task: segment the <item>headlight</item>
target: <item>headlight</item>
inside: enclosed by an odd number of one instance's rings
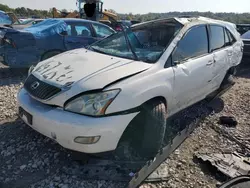
[[[28,75],[30,75],[33,71],[35,67],[35,66],[32,65],[29,69],[28,71]]]
[[[86,94],[76,98],[66,104],[64,109],[67,111],[78,113],[82,114],[87,115],[97,116],[104,115],[107,108],[119,93],[120,91],[120,89],[116,89],[114,90],[104,91],[102,92],[90,94]]]

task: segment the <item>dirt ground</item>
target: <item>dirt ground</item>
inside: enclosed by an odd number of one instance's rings
[[[3,67],[0,67],[0,176],[1,188],[58,188],[99,188],[110,187],[118,188],[124,186],[124,182],[115,182],[100,180],[85,180],[82,176],[72,175],[68,175],[69,166],[77,166],[82,165],[75,161],[71,152],[63,148],[53,141],[36,132],[19,120],[16,113],[17,107],[16,96],[18,91],[22,86],[25,76],[24,72],[10,71]],[[241,67],[240,71],[235,79],[236,83],[235,86],[220,98],[216,100],[213,105],[214,110],[211,114],[206,106],[201,105],[192,112],[194,117],[200,114],[206,115],[205,120],[200,123],[196,129],[184,143],[165,161],[169,176],[166,182],[144,183],[140,188],[158,188],[162,187],[177,188],[194,188],[198,187],[213,188],[226,180],[227,178],[207,165],[200,162],[194,157],[196,153],[232,152],[235,151],[247,153],[248,152],[250,129],[250,66],[245,65]],[[238,124],[235,128],[228,128],[218,124],[218,118],[223,115],[231,115],[237,118]],[[226,129],[235,138],[241,142],[240,145],[224,136],[217,131],[219,129]],[[250,60],[245,60],[244,64],[250,63]],[[185,117],[182,121],[186,121]]]

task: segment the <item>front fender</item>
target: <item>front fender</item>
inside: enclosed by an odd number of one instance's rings
[[[169,68],[150,75],[142,78],[138,78],[142,75],[139,74],[128,80],[119,86],[119,84],[113,86],[113,88],[121,88],[122,91],[119,94],[115,99],[110,105],[106,111],[106,114],[120,112],[129,110],[140,106],[146,102],[156,97],[165,97],[168,107],[168,112],[170,112],[172,108],[173,104],[173,84],[174,80],[172,68]]]

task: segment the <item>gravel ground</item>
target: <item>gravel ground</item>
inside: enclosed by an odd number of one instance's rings
[[[0,68],[0,165],[0,181],[2,184],[1,188],[40,188],[55,188],[59,187],[64,188],[99,188],[110,187],[118,188],[125,185],[121,182],[113,182],[101,180],[86,180],[82,177],[77,175],[69,175],[69,166],[77,168],[82,165],[74,160],[74,156],[72,152],[63,148],[53,141],[45,137],[34,131],[19,120],[16,113],[17,102],[16,101],[16,94],[22,85],[25,78],[23,71],[10,71],[5,68]],[[249,145],[250,128],[248,119],[250,118],[250,73],[249,68],[243,67],[239,75],[236,79],[236,85],[229,91],[219,99],[215,100],[213,106],[214,112],[210,113],[207,106],[201,105],[192,112],[196,116],[200,114],[206,114],[205,120],[199,123],[198,127],[192,134],[171,156],[165,163],[167,163],[169,175],[168,181],[153,183],[145,183],[140,188],[154,188],[158,187],[181,188],[203,187],[212,188],[226,180],[226,177],[215,171],[205,164],[201,163],[195,159],[194,154],[198,152],[203,153],[226,152],[230,151],[249,152],[244,145]],[[218,118],[223,115],[232,115],[236,117],[238,124],[236,128],[227,128],[218,124]],[[226,130],[243,144],[240,145],[218,133],[216,127]]]

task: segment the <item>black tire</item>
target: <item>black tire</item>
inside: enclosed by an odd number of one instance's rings
[[[223,88],[229,84],[233,84],[234,82],[234,80],[233,75],[229,74],[227,74],[223,80],[221,84],[220,89],[225,89]]]
[[[115,152],[116,156],[120,159],[125,160],[135,160],[148,159],[154,157],[161,148],[163,143],[165,134],[167,117],[165,102],[158,100],[152,101],[144,105],[141,112],[134,119],[124,133]]]
[[[51,52],[47,52],[42,56],[41,61],[43,61],[52,57],[61,53],[60,51],[49,51]]]

